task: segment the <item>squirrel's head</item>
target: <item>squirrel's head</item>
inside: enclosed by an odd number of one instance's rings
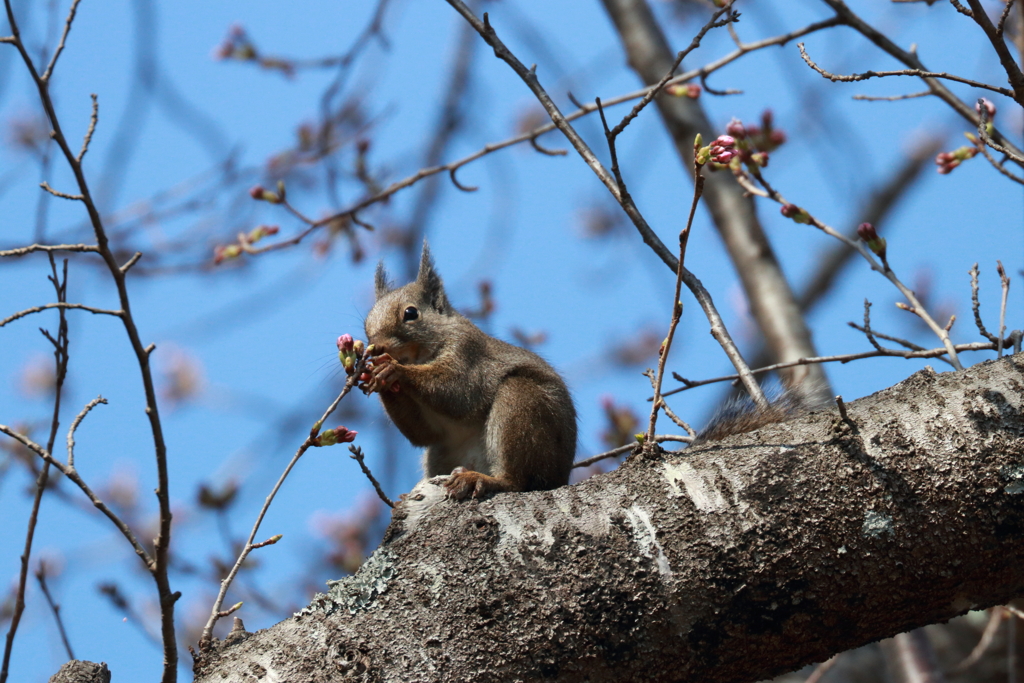
[[[374,345],[376,353],[388,353],[400,363],[424,362],[435,354],[439,345],[446,337],[445,330],[459,315],[451,306],[445,293],[441,277],[436,273],[427,242],[424,242],[417,280],[398,288],[389,281],[383,262],[379,263],[375,275],[375,304],[367,316],[365,326],[368,343]]]

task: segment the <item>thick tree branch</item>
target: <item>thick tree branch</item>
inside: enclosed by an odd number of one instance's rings
[[[357,666],[372,680],[755,681],[829,657],[832,653],[1024,595],[1024,547],[1019,542],[1024,523],[1024,356],[1019,355],[938,376],[929,368],[888,390],[846,405],[847,421],[831,410],[675,454],[632,458],[614,472],[549,492],[501,494],[477,503],[448,502],[437,484],[425,481],[397,507],[383,544],[354,577],[337,582],[300,614],[258,634],[240,634],[196,661],[197,682],[237,680],[254,670],[274,680],[329,679]]]

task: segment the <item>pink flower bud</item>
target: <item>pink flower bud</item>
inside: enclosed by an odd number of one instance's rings
[[[725,148],[732,148],[735,144],[735,138],[729,135],[719,135],[712,144],[714,146],[719,146]]]
[[[857,234],[868,246],[874,253],[884,259],[886,252],[886,242],[884,238],[879,237],[873,225],[866,222],[859,225],[857,229]]]
[[[726,126],[726,133],[737,138],[746,138],[747,132],[743,124],[740,120],[733,118]]]
[[[809,224],[811,221],[809,214],[804,209],[792,204],[786,204],[782,206],[780,211],[782,215],[798,223],[805,224]]]
[[[249,190],[249,193],[252,198],[256,200],[263,200],[266,192],[264,188],[260,185],[256,185]]]
[[[769,140],[772,145],[776,147],[780,146],[786,142],[787,138],[786,134],[781,130],[772,130],[772,131],[769,137]]]
[[[686,96],[692,99],[698,99],[701,93],[701,86],[697,84],[687,84],[686,89]]]
[[[991,121],[996,114],[996,107],[993,102],[992,102],[986,98],[980,98],[974,107],[980,116],[983,108],[984,107],[988,120]]]
[[[339,351],[352,351],[354,347],[354,342],[353,337],[349,334],[343,334],[337,338],[337,347]]]

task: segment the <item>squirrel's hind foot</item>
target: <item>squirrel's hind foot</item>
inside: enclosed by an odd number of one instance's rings
[[[444,485],[448,498],[460,501],[470,497],[477,499],[481,498],[490,493],[506,491],[510,490],[510,486],[503,480],[459,466],[453,470],[448,480]]]

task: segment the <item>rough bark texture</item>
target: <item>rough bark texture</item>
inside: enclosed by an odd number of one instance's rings
[[[106,664],[80,660],[72,660],[67,662],[49,679],[49,683],[110,683],[111,674]]]
[[[743,286],[752,313],[776,362],[790,361],[817,355],[810,333],[796,300],[756,214],[754,202],[729,173],[706,174],[703,200],[724,243]],[[672,67],[675,57],[646,0],[603,0],[604,5],[620,37],[630,65],[646,86],[658,83]],[[662,95],[655,102],[684,166],[692,175],[694,138],[699,132],[707,142],[714,139],[716,134],[699,101]],[[828,397],[828,380],[820,365],[796,366],[780,373],[794,386],[800,385],[812,399],[822,400]]]
[[[374,681],[756,681],[826,658],[833,653],[1024,594],[1024,353],[978,365],[960,374],[921,371],[895,387],[847,405],[849,422],[832,410],[656,459],[633,458],[616,471],[549,492],[500,494],[483,502],[446,502],[438,486],[424,481],[396,511],[383,544],[356,575],[338,583],[297,616],[256,634],[236,634],[202,654],[196,664],[197,681],[330,681],[351,678]]]

